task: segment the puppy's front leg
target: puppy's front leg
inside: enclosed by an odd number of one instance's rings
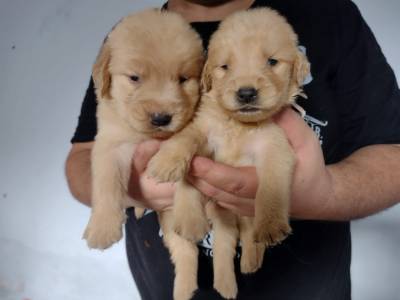
[[[259,180],[259,186],[256,194],[255,203],[254,234],[254,240],[257,242],[266,243],[269,247],[277,244],[284,240],[291,231],[289,223],[289,210],[291,191],[291,185],[295,161],[293,152],[282,130],[276,128],[275,135],[272,140],[273,142],[265,153],[260,152],[259,157],[256,157],[256,167]]]
[[[121,148],[119,148],[104,142],[96,141],[92,153],[92,213],[90,219],[83,236],[87,241],[89,248],[105,249],[121,239],[122,235],[122,226],[126,218],[124,210],[127,193],[127,186],[130,174],[131,159],[134,149],[132,145],[126,145]]]
[[[185,128],[179,133],[172,137],[162,145],[159,151],[150,161],[147,167],[148,174],[161,181],[178,181],[174,198],[174,205],[173,209],[174,217],[174,230],[183,237],[191,241],[200,241],[208,231],[208,221],[204,213],[203,200],[202,194],[186,182],[185,177],[191,162],[193,156],[201,150],[206,141],[205,134],[193,123]]]
[[[173,229],[173,215],[171,211],[158,212],[159,220],[161,228],[164,234],[163,240],[170,253],[172,261],[175,267],[175,275],[173,297],[174,300],[188,300],[192,298],[194,292],[197,288],[198,251],[198,248],[196,244],[185,239],[176,234]]]
[[[206,137],[198,127],[193,122],[191,124],[162,144],[160,149],[148,163],[146,173],[161,182],[176,182],[184,178],[190,166],[190,163],[194,155],[202,148],[206,141]]]
[[[209,230],[209,224],[205,212],[204,207],[206,200],[204,196],[196,189],[184,180],[177,182],[174,198],[173,214],[174,218],[173,227],[174,231],[183,237],[191,241],[196,242],[202,239]]]

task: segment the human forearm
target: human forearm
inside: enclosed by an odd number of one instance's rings
[[[345,221],[364,217],[378,212],[399,202],[400,198],[400,147],[392,145],[377,145],[363,148],[354,153],[346,159],[336,164],[325,166],[317,164],[316,171],[309,171],[302,160],[298,160],[298,167],[293,184],[291,208],[290,213],[292,218],[306,220]],[[220,205],[241,215],[254,216],[254,204],[253,200],[257,185],[256,171],[252,168],[234,168],[226,166],[201,158],[195,158],[192,173],[195,177],[190,181],[205,194],[217,200]]]
[[[320,219],[337,220],[350,220],[365,217],[380,211],[394,205],[400,201],[400,147],[395,145],[375,145],[362,148],[357,151],[347,158],[338,163],[327,166],[327,169],[331,176],[333,191],[332,197],[329,197],[320,215]]]
[[[91,150],[94,143],[77,143],[79,144],[74,144],[68,156],[65,167],[66,175],[69,187],[72,194],[78,201],[90,207],[91,199]]]
[[[400,147],[393,145],[377,145],[365,147],[360,149],[339,163],[325,166],[323,157],[318,140],[312,130],[291,110],[285,110],[276,120],[285,131],[296,153],[297,161],[292,190],[291,216],[298,219],[313,220],[344,221],[364,217],[370,215],[395,204],[400,198]]]

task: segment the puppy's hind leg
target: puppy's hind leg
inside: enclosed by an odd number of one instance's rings
[[[214,287],[225,299],[235,299],[238,291],[236,280],[234,264],[234,260],[236,253],[236,249],[238,237],[238,230],[237,217],[229,211],[219,207],[213,202],[209,202],[207,205],[207,214],[210,218],[212,222],[214,236],[213,247],[213,258],[214,280]]]
[[[242,252],[240,262],[240,266],[242,274],[247,274],[256,272],[262,265],[265,251],[266,247],[266,243],[255,243],[253,236],[253,218],[247,217],[240,217],[239,219],[240,239]]]
[[[159,213],[159,219],[161,228],[164,234],[163,240],[170,253],[172,261],[175,267],[175,275],[173,297],[174,300],[188,300],[192,298],[193,294],[197,289],[198,250],[198,248],[196,244],[181,237],[173,231],[172,225],[173,215],[171,211],[167,211]]]

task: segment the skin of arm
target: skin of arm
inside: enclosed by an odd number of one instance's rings
[[[86,205],[90,207],[91,197],[91,150],[93,146],[94,142],[87,142],[83,143],[77,143],[73,144],[67,157],[65,165],[65,172],[67,180],[68,185],[71,193],[77,200]]]

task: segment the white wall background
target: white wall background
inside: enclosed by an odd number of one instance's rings
[[[162,1],[104,0],[1,0],[0,5],[0,239],[0,299],[9,300],[35,299],[48,300],[60,299],[77,300],[139,299],[129,272],[122,242],[103,253],[88,250],[80,237],[89,215],[89,210],[72,199],[67,189],[63,172],[63,164],[70,145],[69,140],[74,130],[81,103],[88,81],[92,63],[105,34],[119,18],[129,12],[143,7],[159,5]],[[354,300],[400,300],[399,280],[400,276],[400,206],[367,219],[353,223],[353,263],[352,268]],[[400,79],[400,57],[399,52],[400,4],[399,0],[357,0],[356,2],[375,33],[389,61]]]

